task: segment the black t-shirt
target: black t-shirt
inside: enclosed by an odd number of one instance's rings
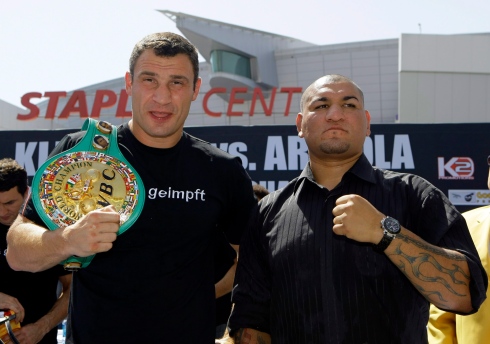
[[[89,266],[74,274],[69,315],[68,338],[78,344],[83,343],[214,343],[215,325],[215,302],[213,249],[215,234],[224,232],[230,244],[238,244],[255,201],[249,176],[242,167],[240,159],[185,133],[177,145],[168,149],[149,148],[137,141],[125,123],[118,128],[118,145],[124,156],[142,178],[146,193],[144,209],[136,222],[125,232],[118,237],[110,251],[97,254]],[[78,142],[83,137],[84,131],[65,136],[51,155],[64,151]],[[36,215],[32,211],[26,216],[36,221]]]
[[[21,326],[33,323],[48,313],[58,298],[57,291],[59,276],[64,275],[68,273],[60,265],[44,271],[35,273],[12,270],[8,264],[5,256],[5,252],[7,247],[6,236],[9,227],[0,223],[0,292],[17,298],[25,310],[25,316]],[[45,344],[57,344],[57,327],[55,327],[38,343]]]

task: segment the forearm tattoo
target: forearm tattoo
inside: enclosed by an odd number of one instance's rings
[[[401,234],[396,237],[404,242],[417,246],[425,251],[415,256],[403,252],[401,248],[401,243],[397,244],[393,253],[389,254],[393,259],[396,256],[400,258],[396,264],[401,271],[411,280],[413,284],[419,291],[423,295],[429,300],[436,297],[440,302],[447,302],[439,291],[435,290],[428,290],[422,286],[422,283],[437,283],[442,285],[453,294],[459,296],[465,296],[454,289],[453,286],[460,285],[468,285],[470,278],[457,264],[452,264],[452,268],[447,268],[443,266],[438,262],[437,258],[443,256],[448,259],[458,262],[465,261],[464,256],[453,253],[449,253],[440,248],[432,246]],[[442,275],[433,277],[424,275],[421,270],[421,264],[428,263]],[[411,275],[415,278],[410,278]]]

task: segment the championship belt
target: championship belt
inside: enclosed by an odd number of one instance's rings
[[[19,342],[15,336],[14,331],[15,330],[21,327],[20,322],[13,322],[16,316],[14,312],[9,310],[4,311],[0,311],[0,344],[19,344]]]
[[[32,188],[32,199],[36,210],[41,218],[50,230],[71,225],[88,213],[93,210],[113,205],[120,215],[120,227],[117,235],[124,233],[138,218],[143,208],[145,191],[142,180],[134,169],[124,157],[118,148],[117,137],[117,128],[104,121],[99,121],[89,118],[84,122],[82,130],[86,130],[86,134],[81,141],[71,148],[47,160],[37,171],[33,179]],[[95,255],[87,257],[72,256],[61,263],[67,271],[75,271],[90,264]]]

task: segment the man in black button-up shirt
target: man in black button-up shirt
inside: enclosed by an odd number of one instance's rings
[[[328,75],[319,79],[306,89],[301,100],[301,111],[296,120],[299,136],[305,139],[309,149],[309,163],[299,177],[293,180],[285,187],[264,197],[241,244],[240,255],[233,294],[234,309],[229,322],[236,343],[406,343],[427,343],[427,327],[429,304],[461,314],[475,313],[484,299],[488,281],[463,218],[441,191],[422,178],[411,174],[391,172],[372,167],[362,152],[364,140],[370,133],[370,113],[364,109],[363,93],[353,81],[340,75]],[[388,216],[395,219],[392,227],[383,229],[380,222]]]

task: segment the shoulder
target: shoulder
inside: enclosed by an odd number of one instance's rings
[[[387,169],[381,168],[371,164],[363,154],[349,172],[355,175],[361,180],[377,185],[385,185],[386,187],[406,190],[413,189],[432,190],[436,188],[432,184],[422,177],[408,172],[399,172]]]
[[[237,157],[232,155],[220,149],[208,142],[184,132],[183,139],[186,143],[186,147],[192,150],[193,154],[199,155],[211,160],[212,161],[242,161]]]
[[[297,184],[300,179],[299,177],[296,177],[283,187],[277,190],[271,192],[262,198],[259,203],[261,212],[265,212],[269,211],[273,208],[277,207],[281,207],[287,200],[294,196],[297,189]]]
[[[410,208],[419,208],[444,211],[447,214],[452,212],[453,216],[459,218],[460,214],[448,198],[445,193],[423,177],[415,174],[399,172],[388,170],[375,169],[377,187],[381,187],[388,192],[394,194],[395,199],[406,199]]]
[[[411,189],[426,193],[437,192],[443,193],[439,189],[430,182],[424,178],[420,176],[415,174],[382,169],[374,167],[373,169],[379,180],[389,183],[394,184],[394,186],[398,186]]]
[[[77,143],[85,136],[86,132],[87,131],[76,131],[72,133],[66,135],[60,140],[59,145],[65,145],[67,146],[74,145]]]
[[[86,132],[84,131],[76,131],[76,132],[65,135],[56,146],[50,154],[49,157],[53,157],[55,155],[63,152],[69,149],[77,144],[84,136]]]
[[[373,166],[374,173],[384,179],[391,179],[398,180],[401,182],[411,184],[424,184],[433,185],[429,181],[418,175],[407,172],[400,172],[387,169],[384,169]]]

